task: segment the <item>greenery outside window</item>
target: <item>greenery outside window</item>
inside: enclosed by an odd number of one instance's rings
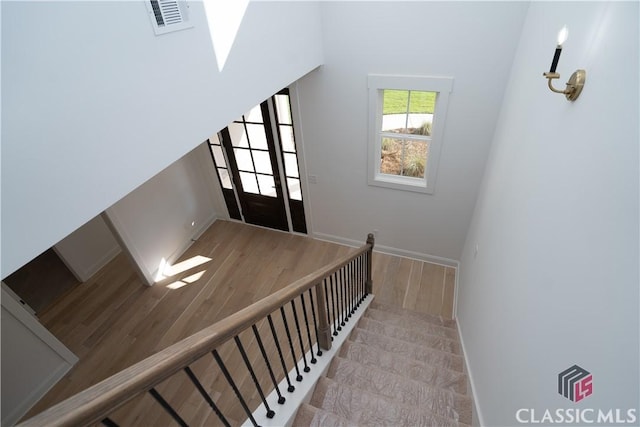
[[[453,85],[453,79],[444,77],[417,77],[370,75],[368,80],[370,103],[370,122],[373,126],[370,130],[369,165],[369,184],[379,186],[428,193],[434,193],[437,173],[437,166],[443,134],[448,97]]]

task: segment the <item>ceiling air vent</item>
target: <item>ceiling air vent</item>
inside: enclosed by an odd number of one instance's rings
[[[186,1],[182,0],[147,0],[146,4],[150,15],[155,34],[158,35],[193,27],[189,22],[188,15],[188,5]]]

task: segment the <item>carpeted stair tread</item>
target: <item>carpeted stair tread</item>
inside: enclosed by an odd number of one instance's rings
[[[467,379],[464,373],[443,368],[437,368],[422,362],[409,358],[403,357],[393,353],[378,349],[374,351],[368,346],[348,340],[343,345],[339,354],[342,358],[351,360],[362,364],[366,366],[370,366],[412,379],[423,382],[442,389],[456,392],[462,394],[466,394],[467,390]]]
[[[471,424],[471,401],[469,397],[447,390],[440,389],[428,384],[368,366],[363,365],[353,361],[336,357],[332,362],[327,373],[328,378],[351,387],[361,389],[409,406],[415,407],[439,416],[461,421],[467,424]]]
[[[356,425],[356,424],[331,412],[306,404],[302,404],[298,410],[295,418],[293,422],[293,426],[318,427],[344,427]]]
[[[393,326],[416,330],[433,335],[441,336],[456,340],[458,339],[458,334],[457,329],[438,325],[416,318],[401,315],[387,311],[369,308],[365,313],[364,317]]]
[[[429,348],[429,347],[392,338],[356,327],[351,333],[350,340],[354,342],[364,344],[369,346],[373,349],[378,349],[423,362],[435,367],[440,367],[461,372],[463,371],[463,360],[462,356]]]
[[[358,323],[359,328],[400,340],[406,341],[410,343],[417,343],[438,350],[460,355],[461,353],[460,344],[455,340],[446,337],[434,335],[420,331],[391,325],[371,319],[363,316]]]
[[[451,319],[446,319],[442,317],[396,307],[391,305],[382,303],[374,300],[370,305],[371,308],[396,314],[403,316],[416,318],[440,326],[452,328],[456,328],[456,321]]]
[[[381,395],[360,389],[347,384],[338,382],[328,378],[321,378],[311,399],[310,405],[321,407],[356,425],[377,426],[415,426],[419,425],[430,426],[457,427],[463,425],[453,418],[440,416],[426,409],[424,405],[418,406],[408,405]]]

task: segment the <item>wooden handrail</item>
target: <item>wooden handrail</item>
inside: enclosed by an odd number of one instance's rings
[[[366,244],[340,259],[301,278],[284,288],[147,358],[42,412],[18,425],[17,427],[56,426],[80,426],[98,422],[117,409],[141,393],[145,392],[248,328],[296,297],[305,292],[364,253],[372,251],[374,244],[370,234]]]

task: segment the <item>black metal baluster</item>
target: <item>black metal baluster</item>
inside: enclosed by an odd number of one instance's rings
[[[249,419],[255,427],[259,427],[257,423],[240,392],[223,362],[218,354],[217,350],[213,350],[212,354],[226,379],[229,384],[232,388],[241,405],[245,411]]]
[[[358,258],[356,258],[351,265],[351,275],[353,282],[351,285],[351,290],[353,293],[353,300],[352,304],[353,309],[352,313],[355,313],[358,308]]]
[[[106,417],[100,422],[103,424],[107,427],[118,427],[120,426],[108,417]]]
[[[303,378],[300,373],[294,348],[291,336],[285,314],[284,307],[280,307],[280,310],[284,326],[285,326],[285,331],[288,339],[290,350],[292,355],[293,361],[297,376],[296,377],[296,381],[301,382]]]
[[[284,404],[286,400],[282,395],[280,391],[279,387],[269,360],[267,355],[262,341],[257,328],[254,323],[252,327],[253,332],[259,347],[261,353],[266,365],[271,379],[274,385],[274,388],[278,396],[278,404]]]
[[[365,261],[366,259],[365,265],[366,263],[365,269],[366,273],[365,274],[365,294],[364,292],[365,299],[368,295],[368,292],[366,282],[367,281],[369,280],[368,273],[368,266],[371,265],[371,261],[372,261],[371,257],[371,253],[367,251],[366,254]]]
[[[326,278],[322,280],[324,281],[323,282],[325,293],[324,291],[325,296],[327,311],[327,320],[328,324],[332,325],[334,330],[334,333],[331,335],[335,335],[335,327],[335,323],[332,323],[331,318],[331,313],[333,313],[333,310],[331,305],[329,305],[329,293],[327,289],[327,278]],[[331,336],[331,340],[333,341],[334,340],[333,336]],[[321,303],[320,300],[319,303]]]
[[[310,367],[308,365],[306,360],[306,356],[300,328],[295,303],[295,299],[291,300],[291,304],[293,312],[293,315],[299,341],[300,348],[304,365],[304,372],[307,373],[310,371]]]
[[[359,300],[358,305],[359,305],[363,302],[364,298],[364,272],[363,268],[364,264],[364,259],[365,255],[361,255],[359,258],[359,281],[360,285],[359,292]]]
[[[337,306],[337,302],[334,297],[334,275],[331,275],[329,279],[330,279],[330,284],[329,286],[331,290],[332,311],[333,315],[333,319],[334,323],[333,324],[334,330],[333,335],[336,336],[338,335],[338,331],[342,329],[339,325],[339,317],[336,317]]]
[[[354,269],[355,273],[355,286],[356,298],[355,305],[356,311],[360,306],[361,302],[360,301],[360,256],[357,257],[355,261]]]
[[[291,393],[295,390],[295,386],[292,385],[286,365],[282,351],[272,319],[271,315],[270,313],[267,317],[270,328],[274,339],[281,363],[285,377],[287,381],[288,385],[287,391]]]
[[[345,315],[346,307],[344,283],[344,269],[342,269],[338,272],[339,276],[339,289],[341,297],[340,299],[341,303],[341,307],[340,309],[341,315],[341,326],[345,326],[345,323],[347,320]]]
[[[357,303],[357,258],[350,263],[351,268],[351,282],[352,302],[352,314],[356,312],[357,306],[356,301]]]
[[[308,340],[310,351],[311,358],[310,362],[313,364],[317,363],[317,359],[315,357],[313,350],[313,345],[312,343],[310,330],[307,311],[304,297],[304,293],[303,293],[299,296],[301,296],[301,300],[303,313],[305,322]]]
[[[352,302],[351,283],[351,279],[350,264],[345,265],[345,274],[346,278],[345,282],[347,298],[347,318],[351,318],[352,314]]]
[[[318,336],[318,330],[316,316],[315,308],[314,303],[312,289],[309,289],[308,292],[309,292],[310,302],[312,313],[313,320],[316,339],[317,346],[318,350],[317,352],[317,356],[322,356],[322,352],[320,348],[320,344]],[[313,360],[312,363],[314,363]],[[322,303],[321,301],[320,304]]]
[[[156,401],[164,408],[166,412],[170,414],[176,423],[183,427],[189,427],[185,422],[178,414],[168,403],[154,388],[150,388],[149,392]]]
[[[344,266],[341,270],[340,272],[342,279],[341,281],[343,294],[344,295],[343,300],[343,305],[344,319],[345,323],[349,321],[348,293],[347,284],[346,266]]]
[[[234,339],[242,358],[248,370],[260,397],[267,411],[266,417],[270,419],[274,417],[275,413],[269,406],[266,399],[262,389],[256,376],[253,368],[247,356],[243,346],[237,334]]]
[[[208,392],[204,388],[190,368],[188,366],[184,368],[185,372],[195,386],[202,396],[219,418],[226,427],[230,427],[229,423],[217,406],[213,401]]]
[[[351,261],[348,265],[347,269],[347,273],[349,278],[347,282],[348,287],[349,299],[349,317],[351,317],[355,311],[353,302],[354,300],[354,295],[353,288],[354,284],[353,275],[353,261]]]

